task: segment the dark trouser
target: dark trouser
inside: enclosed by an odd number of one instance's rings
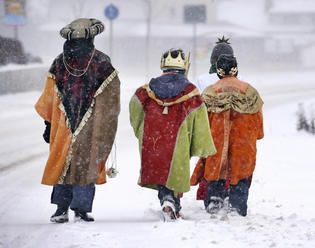
[[[69,206],[72,210],[76,209],[80,209],[83,210],[87,212],[91,212],[95,193],[95,184],[93,183],[88,186],[81,186],[73,185],[65,184],[67,185],[59,184],[54,185],[53,190],[51,197],[51,203],[60,206],[68,208]]]
[[[240,215],[245,216],[247,215],[247,203],[249,191],[249,184],[250,178],[246,178],[246,179],[241,180],[235,185],[230,185],[230,189],[229,204],[230,202],[232,208],[235,208]]]
[[[206,199],[204,202],[206,209],[209,204],[210,204],[211,200],[212,197],[212,199],[214,198],[217,200],[221,199],[223,203],[223,201],[228,195],[228,190],[225,188],[226,180],[220,179],[222,180],[214,181],[210,181],[207,186],[207,192]]]
[[[158,197],[160,201],[161,206],[163,205],[164,201],[169,201],[173,203],[174,203],[176,213],[177,213],[181,210],[180,199],[174,196],[174,191],[169,189],[166,187],[162,185],[158,185]]]
[[[247,215],[247,203],[249,190],[249,186],[250,178],[246,178],[241,180],[235,185],[230,185],[230,189],[229,194],[225,187],[225,180],[214,181],[210,181],[208,184],[207,195],[205,202],[206,207],[210,204],[211,200],[211,198],[214,199],[218,199],[219,197],[223,201],[225,197],[229,196],[229,203],[231,207],[232,208],[236,209],[236,210],[240,215],[245,216]]]

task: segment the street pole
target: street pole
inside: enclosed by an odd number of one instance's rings
[[[150,55],[149,57],[150,49],[150,44],[151,26],[151,16],[152,12],[151,7],[151,2],[150,0],[146,0],[147,6],[147,12],[148,10],[147,18],[146,35],[145,55],[145,81],[147,82],[149,81],[150,61]]]
[[[115,5],[111,4],[105,8],[104,12],[105,16],[109,19],[110,23],[109,38],[109,55],[113,60],[113,20],[117,18],[119,14],[119,10]]]
[[[192,26],[193,30],[193,37],[192,44],[193,42],[192,55],[192,64],[193,70],[192,68],[193,77],[194,81],[196,79],[196,75],[197,69],[196,65],[197,55],[196,48],[197,50],[197,24],[200,23],[205,23],[206,21],[206,6],[202,4],[192,5],[189,4],[184,6],[184,19],[185,23],[190,23],[194,26]]]
[[[113,40],[113,22],[114,21],[110,20],[110,31],[109,38],[110,38],[109,42],[109,46],[110,56],[112,60],[113,58],[113,52],[112,48]]]
[[[17,40],[18,40],[18,27],[16,24],[14,27],[14,39]]]

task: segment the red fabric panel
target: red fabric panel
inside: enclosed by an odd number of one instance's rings
[[[156,103],[153,99],[149,98],[145,89],[140,88],[135,92],[142,105],[145,113],[142,149],[142,162],[141,185],[152,184],[157,184],[166,185],[177,137],[180,126],[187,116],[190,113],[195,109],[202,104],[202,100],[200,96],[196,96],[184,102],[172,106],[168,108],[168,114],[162,114],[164,108]],[[196,87],[192,84],[189,84],[183,92],[173,98],[163,99],[164,102],[171,102],[192,91]]]

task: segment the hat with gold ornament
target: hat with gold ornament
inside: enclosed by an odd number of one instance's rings
[[[100,21],[96,19],[80,18],[75,20],[60,30],[60,35],[64,38],[68,40],[84,38],[86,39],[93,38],[97,35],[104,31],[104,24]]]
[[[216,66],[217,74],[220,79],[227,76],[235,76],[235,78],[238,74],[238,69],[237,62],[236,58],[233,55],[223,54],[221,55],[220,55],[217,61]]]

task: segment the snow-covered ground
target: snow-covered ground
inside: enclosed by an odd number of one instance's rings
[[[205,247],[262,248],[268,247],[283,248],[315,248],[315,179],[314,158],[315,136],[302,132],[296,131],[296,114],[298,102],[304,102],[306,107],[315,102],[315,85],[313,72],[293,72],[264,75],[247,75],[248,80],[254,79],[253,84],[260,91],[265,103],[264,115],[265,119],[265,138],[258,142],[257,164],[249,197],[249,213],[247,217],[229,216],[227,220],[213,219],[204,211],[202,202],[195,200],[196,186],[182,198],[184,219],[174,223],[164,223],[160,217],[160,208],[156,191],[140,188],[137,184],[139,169],[139,157],[136,139],[129,124],[128,102],[135,89],[143,83],[139,77],[132,78],[128,75],[121,74],[122,88],[122,106],[117,137],[117,158],[119,173],[117,178],[109,179],[106,185],[97,186],[93,209],[94,223],[74,223],[71,216],[70,222],[65,224],[54,224],[49,222],[49,217],[55,210],[55,206],[50,204],[51,187],[45,186],[40,183],[48,152],[48,146],[42,139],[44,124],[35,112],[33,106],[41,92],[31,92],[0,96],[0,248],[31,248],[35,247],[54,248],[107,247],[105,248],[172,247],[201,248]],[[193,169],[195,159],[191,159]]]

